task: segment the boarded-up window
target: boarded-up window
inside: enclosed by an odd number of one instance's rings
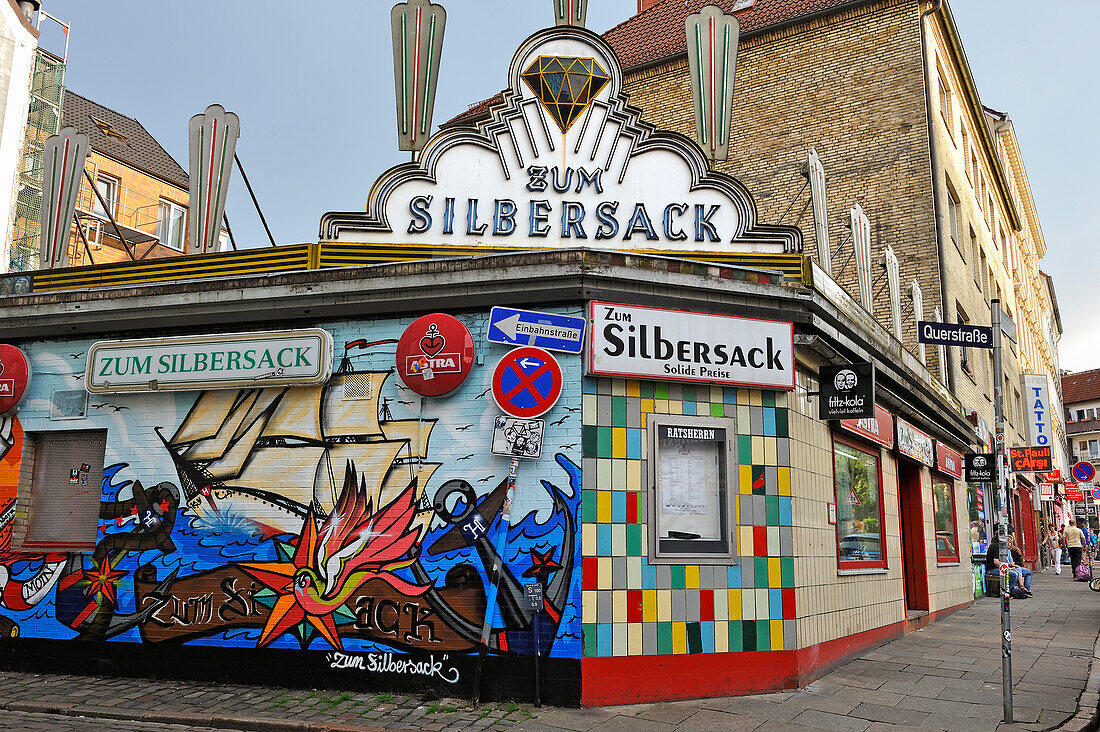
[[[67,550],[94,549],[99,521],[99,509],[107,432],[102,430],[40,432],[33,435],[35,446],[26,535],[22,547]]]

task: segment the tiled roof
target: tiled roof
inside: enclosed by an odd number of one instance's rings
[[[1065,375],[1062,380],[1063,404],[1067,406],[1074,403],[1100,399],[1100,369],[1087,371]]]
[[[65,90],[62,115],[62,126],[74,126],[78,131],[87,135],[92,149],[186,189],[188,185],[188,174],[149,133],[137,120],[119,113],[71,91]]]
[[[696,12],[708,5],[717,5],[727,12],[731,11],[737,0],[662,0],[646,10],[633,16],[602,35],[617,55],[624,70],[643,64],[686,52],[685,22],[688,15]],[[753,6],[736,14],[743,35],[810,14],[825,11],[838,6],[854,4],[853,0],[756,0]],[[489,107],[501,101],[502,95],[498,95],[473,105],[445,125],[481,116]]]

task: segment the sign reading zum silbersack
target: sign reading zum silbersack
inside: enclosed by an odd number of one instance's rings
[[[789,322],[753,319],[594,301],[590,303],[590,336],[587,365],[589,374],[598,375],[681,381],[790,390],[794,388],[793,325]]]
[[[87,391],[94,393],[107,393],[168,390],[196,390],[248,386],[264,387],[321,384],[329,378],[333,359],[333,343],[331,335],[322,328],[296,330],[97,342],[88,351],[85,380]]]

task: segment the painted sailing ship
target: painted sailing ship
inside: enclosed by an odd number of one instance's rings
[[[392,371],[356,371],[346,353],[330,379],[320,386],[213,390],[202,392],[170,440],[159,434],[176,466],[187,508],[202,519],[231,516],[252,521],[268,535],[298,533],[311,505],[318,516],[326,516],[336,503],[347,462],[372,489],[375,506],[396,495],[414,480],[423,488],[440,464],[426,461],[430,436],[437,419],[392,420],[387,400],[380,400],[380,392]],[[419,504],[426,515],[431,513],[431,503],[422,497]],[[419,517],[425,527],[431,515]]]

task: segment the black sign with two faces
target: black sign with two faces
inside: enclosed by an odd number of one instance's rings
[[[855,419],[875,416],[875,372],[873,363],[868,362],[836,366],[822,366],[819,370],[820,393],[819,400],[819,419]]]
[[[964,460],[964,481],[978,483],[990,483],[994,482],[995,453],[966,453]]]

